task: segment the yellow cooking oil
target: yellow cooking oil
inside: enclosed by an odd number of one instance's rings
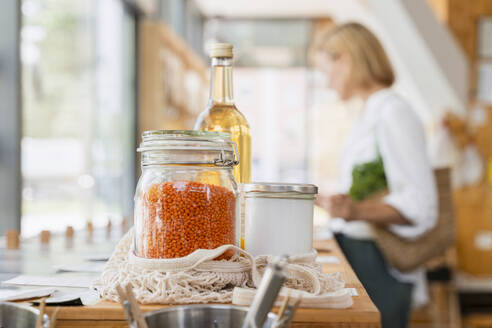
[[[250,129],[248,123],[242,113],[239,112],[234,106],[228,105],[214,104],[211,108],[207,109],[206,114],[200,121],[200,124],[195,127],[200,130],[224,132],[229,133],[233,142],[235,142],[238,148],[239,156],[239,165],[232,170],[235,178],[238,183],[245,183],[250,182],[251,174],[251,142]]]

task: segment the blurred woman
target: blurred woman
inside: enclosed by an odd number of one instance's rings
[[[423,234],[435,225],[437,216],[437,193],[432,169],[427,156],[424,131],[420,121],[407,102],[389,88],[394,84],[395,75],[387,55],[375,35],[362,25],[355,23],[338,26],[327,36],[325,47],[329,62],[329,86],[336,91],[343,101],[356,97],[364,100],[364,110],[352,129],[344,147],[341,160],[340,194],[321,199],[320,204],[325,207],[334,219],[332,225],[338,243],[375,304],[381,312],[383,328],[407,326],[413,297],[414,305],[427,302],[427,289],[424,269],[403,273],[389,266],[374,240],[375,236],[371,229],[371,224],[384,225],[393,232],[404,238],[413,239]],[[352,172],[356,165],[382,159],[389,193],[381,200],[355,202],[348,194],[352,185]]]

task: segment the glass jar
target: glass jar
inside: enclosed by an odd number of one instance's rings
[[[137,150],[141,155],[142,173],[136,189],[134,218],[135,230],[135,251],[137,256],[148,258],[174,258],[186,256],[197,249],[212,249],[225,244],[237,244],[240,224],[235,223],[238,217],[237,184],[233,176],[233,167],[238,164],[237,148],[226,133],[202,131],[189,131],[158,130],[143,132],[142,142]]]

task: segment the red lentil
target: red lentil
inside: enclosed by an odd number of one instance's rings
[[[222,245],[235,243],[236,199],[234,193],[224,187],[188,181],[175,181],[152,184],[143,196],[142,205],[142,220],[137,250],[139,256],[147,258],[174,258],[186,256],[197,249],[212,249]],[[232,254],[228,254],[222,258],[228,258]]]

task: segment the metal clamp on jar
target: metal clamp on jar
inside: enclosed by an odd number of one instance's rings
[[[238,164],[237,148],[226,133],[199,131],[175,131],[158,130],[143,132],[142,142],[137,151],[141,152],[142,173],[136,189],[134,221],[135,225],[135,250],[137,256],[148,258],[173,258],[186,256],[197,249],[213,249],[225,244],[237,244],[240,226],[236,221],[238,217],[237,184],[232,173],[234,166]]]

